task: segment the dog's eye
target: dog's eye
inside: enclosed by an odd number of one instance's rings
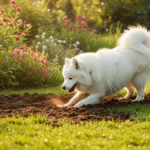
[[[72,80],[74,78],[70,77],[69,80]]]

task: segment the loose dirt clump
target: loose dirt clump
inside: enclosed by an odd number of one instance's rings
[[[145,104],[150,104],[150,93],[145,95],[145,100],[140,102],[133,102],[132,99],[124,100],[118,100],[121,98],[116,96],[110,97],[106,97],[103,102],[97,105],[90,105],[84,106],[80,108],[60,108],[55,105],[60,104],[64,104],[68,102],[74,95],[74,94],[55,95],[51,93],[47,94],[40,94],[36,93],[32,94],[26,93],[22,96],[18,94],[4,95],[0,95],[0,118],[10,117],[14,116],[16,117],[21,116],[26,117],[32,114],[35,116],[39,115],[43,115],[45,116],[57,124],[58,120],[62,119],[66,119],[70,121],[74,121],[76,123],[81,123],[79,122],[85,123],[90,121],[94,122],[100,120],[108,120],[112,121],[113,120],[116,122],[128,120],[132,120],[128,117],[132,114],[129,113],[113,111],[108,111],[107,108],[117,107],[120,106],[125,107],[133,103],[136,104],[136,103]]]

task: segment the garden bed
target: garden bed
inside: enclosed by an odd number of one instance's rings
[[[145,100],[140,102],[133,102],[132,99],[124,100],[119,100],[120,97],[116,96],[106,97],[103,102],[97,105],[90,105],[84,106],[80,108],[60,108],[55,105],[60,104],[64,104],[68,102],[74,94],[55,95],[51,93],[47,94],[40,94],[36,93],[32,94],[26,93],[22,96],[18,94],[4,95],[0,95],[0,118],[10,117],[14,116],[16,117],[21,116],[26,117],[32,114],[35,116],[40,115],[45,116],[51,120],[57,125],[58,120],[62,119],[66,119],[72,121],[76,123],[81,123],[79,122],[85,123],[90,121],[94,122],[99,120],[103,120],[103,119],[112,121],[113,120],[116,122],[128,120],[134,120],[129,118],[131,114],[129,113],[113,111],[106,110],[109,108],[123,106],[121,107],[125,107],[134,103],[134,104],[138,103],[143,104],[150,104],[150,93],[145,95]],[[135,99],[135,97],[132,98]]]

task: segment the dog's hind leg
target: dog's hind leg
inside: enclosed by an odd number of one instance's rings
[[[139,101],[143,100],[144,90],[145,92],[146,82],[148,81],[149,75],[147,72],[143,72],[143,73],[137,75],[133,78],[132,82],[137,91],[137,98],[135,100]]]
[[[125,95],[124,99],[128,99],[132,97],[133,96],[135,92],[135,88],[132,83],[131,80],[127,86],[126,85],[127,92],[126,97]]]

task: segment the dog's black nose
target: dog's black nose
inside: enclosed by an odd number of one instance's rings
[[[67,88],[65,86],[61,86],[63,87],[61,88],[65,90]]]

